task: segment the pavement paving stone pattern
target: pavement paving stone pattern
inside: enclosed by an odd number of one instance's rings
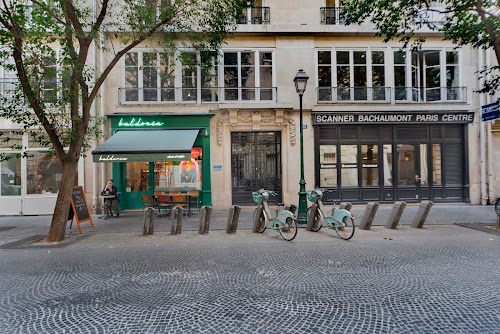
[[[500,333],[500,239],[494,235],[450,224],[453,219],[470,220],[459,210],[443,224],[426,224],[423,229],[410,229],[411,220],[402,223],[397,230],[388,230],[377,224],[369,231],[358,230],[351,241],[340,240],[332,230],[324,229],[317,233],[300,230],[295,241],[285,242],[274,230],[259,234],[251,233],[250,211],[246,210],[240,222],[241,229],[234,235],[224,234],[227,213],[215,212],[214,230],[208,235],[196,235],[198,216],[188,220],[181,235],[168,236],[170,219],[161,217],[154,236],[142,237],[142,221],[138,215],[109,220],[95,219],[95,230],[90,232],[90,225],[82,226],[83,232],[92,235],[64,248],[0,249],[0,333],[451,333]],[[50,217],[0,217],[0,227],[17,227],[0,232],[0,245],[46,231]],[[483,212],[482,221],[489,222],[491,217]],[[70,236],[79,231],[73,229]]]

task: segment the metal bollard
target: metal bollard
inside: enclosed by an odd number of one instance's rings
[[[202,206],[200,210],[200,217],[198,233],[201,234],[207,234],[209,231],[210,220],[211,216],[212,208],[209,206]]]
[[[262,214],[263,208],[262,204],[261,206],[260,204],[254,212],[254,217],[253,228],[252,232],[255,233],[259,232],[258,231],[258,228],[260,224],[260,217]]]
[[[370,229],[377,211],[379,207],[379,203],[377,202],[371,202],[367,204],[364,214],[361,220],[360,227],[360,229],[364,230],[368,230]]]
[[[181,234],[182,230],[182,219],[184,210],[181,207],[177,207],[171,210],[171,235],[180,234]]]
[[[208,206],[207,206],[206,210],[205,219],[205,225],[203,233],[206,234],[210,233],[209,232],[209,230],[211,219],[212,207]]]
[[[386,223],[385,228],[392,229],[396,229],[404,210],[406,206],[406,202],[395,202],[393,208],[389,217]]]
[[[154,233],[154,229],[155,215],[154,208],[149,207],[143,210],[143,235],[153,235]]]
[[[241,210],[242,209],[238,206],[235,206],[234,209],[233,216],[231,233],[236,233],[238,224],[239,217]]]
[[[308,209],[309,215],[307,218],[307,222],[306,229],[307,231],[311,231],[312,228],[314,223],[314,219],[316,215],[318,207],[319,206],[316,203],[312,204],[309,210]]]
[[[414,228],[422,228],[429,212],[433,205],[433,201],[423,201],[419,206],[419,207],[416,214],[412,224],[411,226]]]
[[[352,208],[352,203],[348,202],[344,202],[346,203],[341,203],[339,207],[339,209],[344,209],[348,211],[350,211]]]
[[[231,233],[232,227],[232,222],[234,211],[234,207],[231,207],[229,210],[229,214],[227,223],[226,228],[226,233]]]
[[[176,234],[181,234],[182,230],[182,222],[184,210],[182,207],[178,207],[177,220]]]

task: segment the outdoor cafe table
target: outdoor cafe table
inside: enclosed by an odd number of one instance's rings
[[[169,196],[171,203],[174,196],[184,196],[186,197],[188,210],[187,211],[187,216],[190,217],[191,213],[191,198],[196,198],[197,200],[199,196],[198,192],[197,194],[179,193],[167,193],[163,194],[157,194],[153,196],[154,200],[158,203],[158,198],[161,196]]]

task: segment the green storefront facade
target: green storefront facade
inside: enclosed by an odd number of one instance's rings
[[[112,178],[119,191],[120,209],[143,209],[142,195],[160,192],[180,191],[183,193],[189,191],[199,191],[200,205],[212,205],[211,189],[210,160],[210,118],[214,115],[210,113],[189,113],[183,114],[161,113],[159,114],[114,114],[108,115],[110,123],[112,136],[103,144],[93,151],[94,162],[112,163]]]

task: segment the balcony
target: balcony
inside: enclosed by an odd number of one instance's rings
[[[317,90],[317,104],[342,103],[354,103],[356,104],[369,103],[466,103],[466,87],[397,87],[393,88],[389,87],[319,87]]]
[[[433,88],[425,87],[394,87],[394,99],[396,103],[416,103],[453,102],[466,103],[466,87],[431,87]]]
[[[344,24],[344,22],[341,18],[341,12],[343,8],[344,7],[322,7],[320,8],[321,14],[321,24],[334,25],[339,25]]]
[[[270,8],[268,7],[254,7],[250,8],[247,8],[243,13],[240,20],[236,23],[241,24],[269,24],[270,22]]]
[[[189,104],[212,103],[255,103],[266,102],[264,103],[276,102],[277,91],[277,87],[218,87],[196,88],[185,88],[178,87],[174,88],[119,88],[119,104],[137,105],[138,104]]]
[[[319,87],[317,90],[317,99],[318,103],[390,103],[391,101],[390,93],[391,89],[388,87]]]

